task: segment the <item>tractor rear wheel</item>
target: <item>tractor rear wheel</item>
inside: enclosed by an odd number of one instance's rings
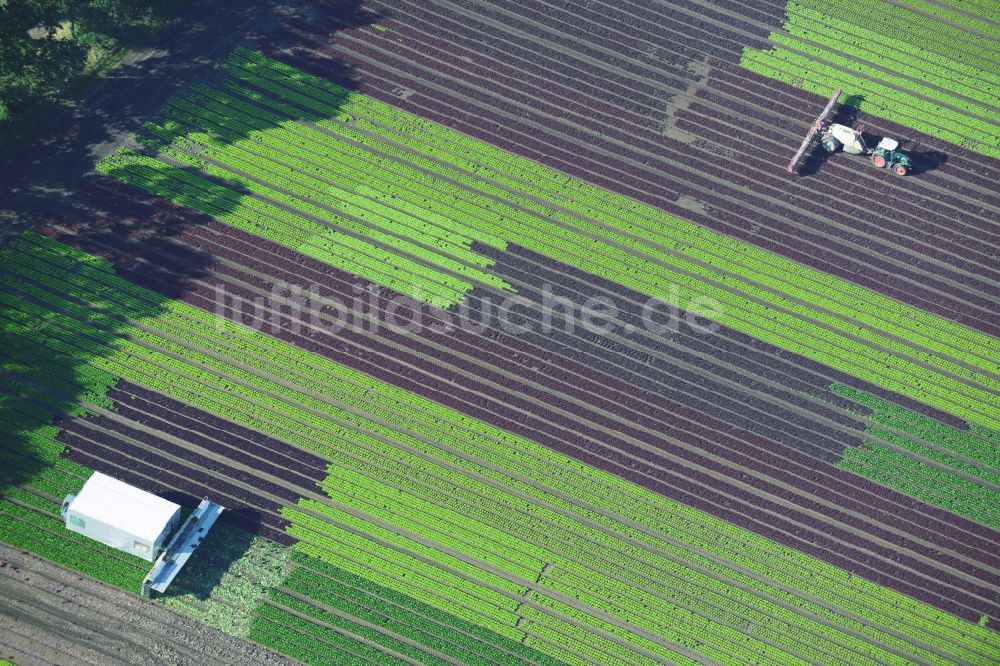
[[[908,172],[906,166],[902,165],[903,164],[899,164],[894,167],[894,171],[897,175],[901,176],[905,176]]]
[[[878,168],[882,168],[886,166],[886,160],[884,156],[880,155],[874,155],[871,159],[874,166]]]

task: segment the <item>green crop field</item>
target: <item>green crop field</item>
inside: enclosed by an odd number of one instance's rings
[[[0,173],[0,665],[109,663],[140,657],[165,663],[341,666],[976,665],[1000,664],[1000,312],[1000,194],[1000,9],[988,0],[808,0],[476,3],[375,0],[353,3],[194,3],[30,141]],[[189,514],[205,497],[224,509],[197,548],[166,592],[137,597],[153,563],[66,528],[63,504],[97,472],[156,495]],[[10,48],[0,48],[0,73],[21,70],[31,50],[47,59],[95,30],[88,3],[0,3]],[[844,91],[824,121],[860,127],[865,144],[896,137],[910,161],[905,173],[818,145],[816,127],[790,170],[787,161],[835,87]],[[115,1],[106,11],[135,18],[136,5]]]

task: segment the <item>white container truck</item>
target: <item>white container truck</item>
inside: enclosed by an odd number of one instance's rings
[[[139,489],[99,472],[94,472],[77,494],[67,496],[63,503],[62,511],[68,530],[80,533],[106,545],[140,557],[151,562],[155,560],[170,535],[180,524],[180,505]]]

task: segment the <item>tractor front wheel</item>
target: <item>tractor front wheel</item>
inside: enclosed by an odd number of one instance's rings
[[[874,155],[871,159],[874,166],[878,168],[882,168],[886,166],[886,160],[884,156],[880,155]]]
[[[894,171],[897,175],[901,176],[905,176],[908,171],[905,165],[899,164],[894,167]]]

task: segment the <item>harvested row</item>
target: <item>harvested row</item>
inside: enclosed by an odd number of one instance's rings
[[[488,428],[456,413],[418,400],[386,385],[352,374],[350,382],[363,382],[368,388],[363,390],[364,398],[352,398],[344,393],[337,400],[352,400],[358,408],[372,400],[382,400],[381,396],[391,397],[391,402],[382,403],[382,408],[371,405],[364,407],[365,411],[374,409],[381,415],[378,419],[389,418],[389,423],[395,423],[399,429],[390,428],[393,432],[390,441],[370,436],[356,440],[357,435],[343,439],[338,449],[341,459],[352,464],[361,464],[363,469],[371,470],[370,466],[380,460],[386,465],[391,458],[403,455],[421,468],[434,471],[431,476],[445,473],[446,469],[453,469],[453,473],[449,473],[455,482],[459,479],[453,475],[460,469],[467,469],[461,476],[480,484],[485,482],[481,471],[476,472],[475,478],[466,475],[474,470],[483,470],[482,463],[476,463],[464,456],[487,456],[486,460],[492,460],[491,466],[500,463],[501,469],[507,469],[514,463],[510,458],[511,448],[521,450],[534,459],[540,455],[543,459],[552,456],[546,450],[514,437]],[[525,461],[525,465],[517,464],[516,475],[529,479],[550,479],[545,483],[551,483],[549,470],[559,469],[561,478],[569,481],[568,473],[574,469],[579,470],[575,474],[585,473],[588,478],[570,482],[564,489],[571,494],[567,498],[559,500],[560,512],[574,512],[577,505],[570,499],[575,497],[598,509],[605,507],[612,510],[610,502],[614,504],[613,514],[627,516],[629,521],[636,521],[645,526],[641,531],[627,530],[629,540],[648,544],[644,548],[659,542],[661,548],[667,544],[658,538],[651,541],[649,536],[643,536],[646,530],[659,528],[654,526],[663,524],[664,515],[655,518],[649,513],[650,507],[657,506],[660,513],[668,508],[663,499],[653,495],[646,495],[634,486],[623,485],[616,478],[598,474],[595,470],[580,466],[570,459],[558,457],[550,460]],[[228,347],[232,356],[236,348],[232,345],[239,345],[243,352],[235,354],[253,360],[251,365],[266,376],[270,373],[269,367],[279,365],[286,369],[285,377],[293,380],[304,389],[314,384],[324,386],[323,395],[332,397],[334,391],[340,390],[331,372],[343,373],[345,371],[314,357],[304,356],[292,349],[273,342],[265,343],[266,350],[255,347],[266,342],[257,336],[238,333],[237,329],[229,329],[230,336],[224,340],[216,335],[214,343],[206,340],[198,345],[210,344],[212,348]],[[30,255],[43,260],[41,269],[36,262],[32,270],[44,284],[50,280],[37,272],[63,271],[71,265],[79,266],[79,273],[74,276],[64,272],[59,276],[62,289],[70,281],[75,292],[85,299],[92,298],[92,288],[88,288],[81,280],[92,279],[105,286],[99,290],[103,298],[135,303],[129,307],[136,307],[149,298],[140,292],[110,278],[106,268],[92,262],[80,262],[71,256],[61,259],[35,246]],[[833,570],[829,570],[808,558],[802,558],[794,553],[774,551],[759,559],[755,555],[747,561],[747,545],[734,545],[735,551],[726,546],[727,557],[738,557],[741,567],[749,567],[754,571],[753,580],[770,570],[772,576],[776,574],[775,561],[791,558],[797,560],[784,576],[790,576],[789,581],[819,566],[813,575],[812,595],[819,594],[830,600],[839,599],[861,581],[845,579]],[[295,399],[303,405],[293,410],[290,402],[283,407],[272,399],[268,401],[271,410],[267,419],[261,426],[273,424],[285,433],[284,438],[292,438],[308,445],[308,438],[280,424],[287,419],[278,412],[289,414],[296,413],[318,430],[330,429],[330,422],[312,417],[303,409],[307,403],[314,409],[329,412],[324,405],[330,403],[307,400],[304,395]],[[911,608],[916,614],[912,618],[913,631],[924,631],[917,628],[924,625],[939,638],[943,640],[945,636],[955,636],[945,625],[955,621],[946,615],[933,613],[929,616],[922,605],[913,606],[913,602],[903,597],[891,597],[892,616],[898,618],[902,609]],[[697,530],[700,539],[719,530],[733,538],[744,539],[749,536],[722,523],[713,522],[707,517],[679,506],[669,505],[670,512],[682,511],[689,521],[694,518],[705,525]],[[600,527],[594,526],[598,533],[607,535],[601,537],[601,548],[615,549],[616,538],[606,531],[618,532],[625,529],[619,519],[602,518],[600,513],[591,516],[590,521],[597,520]],[[228,370],[229,376],[240,383],[231,386],[230,390],[237,393],[245,393],[245,389],[238,384],[248,383],[257,385],[275,395],[287,395],[289,399],[293,395],[277,386],[243,373],[234,374],[235,370]],[[533,489],[533,485],[522,483],[517,484],[520,493],[530,493],[533,498],[532,504],[542,508],[556,501],[552,490]],[[212,326],[205,326],[205,318],[192,311],[170,304],[164,304],[170,311],[191,319],[192,326],[200,321],[198,338],[211,337]],[[575,613],[568,607],[564,608],[558,604],[564,604],[569,598],[560,593],[553,596],[547,593],[546,598],[559,601],[554,609],[543,610],[539,617],[534,617],[536,621],[549,617],[564,616]],[[873,603],[884,610],[875,612],[886,612],[880,600],[888,591],[880,591],[873,598],[872,593],[882,588],[865,587],[868,591],[854,601],[870,608]],[[116,363],[115,367],[129,373],[147,363],[139,357],[140,351],[134,344],[127,363]],[[143,320],[144,325],[156,327],[181,325],[176,315],[167,316],[160,313],[155,321],[147,315]],[[201,352],[195,353],[194,348],[189,348],[186,355],[194,358],[205,367],[222,368]],[[842,580],[830,589],[815,587],[816,576],[823,578],[834,574]],[[464,451],[459,457],[449,458],[451,462],[436,461],[423,457],[438,455],[445,450],[450,450],[457,454]],[[624,628],[617,620],[600,631],[606,634],[610,631],[617,641],[623,640],[622,635],[615,627]],[[423,452],[417,459],[413,455],[389,442],[409,442],[408,446]],[[373,436],[377,433],[389,434],[384,425],[379,425],[372,421],[365,421]],[[338,412],[336,420],[352,423],[362,424],[345,412]],[[47,299],[51,306],[56,306],[55,311],[73,310],[67,304],[56,304],[50,295]],[[359,444],[359,458],[346,459],[346,454]],[[989,648],[970,645],[966,647],[953,643],[958,650],[977,650]],[[71,341],[60,334],[50,340],[64,344]],[[963,631],[976,633],[976,627],[962,623]],[[418,441],[403,433],[410,432],[423,433]],[[390,448],[394,453],[388,456],[382,455],[372,458],[371,454],[379,450],[388,455]],[[5,265],[13,267],[19,264],[11,257],[7,257]],[[25,248],[15,247],[11,250],[22,256],[26,254]],[[132,336],[141,332],[133,325],[127,330]],[[676,556],[688,557],[686,549],[680,548]],[[642,497],[639,503],[628,507],[623,501],[634,501]],[[688,528],[678,525],[676,534],[685,533]],[[462,432],[450,431],[442,428],[449,424]],[[129,350],[130,346],[121,341],[116,344],[121,348]],[[709,546],[714,550],[722,548],[721,541]],[[206,372],[202,369],[198,374],[204,380],[208,379]],[[175,379],[170,385],[172,391],[176,391],[178,383]],[[111,302],[108,307],[120,309],[122,305]],[[346,534],[337,531],[338,538],[346,538]],[[161,357],[157,364],[165,364],[166,358]],[[610,483],[613,487],[604,491],[600,490]],[[167,340],[161,338],[157,344],[163,345]],[[322,527],[323,533],[329,533],[329,527]],[[189,343],[194,343],[195,337],[188,337]],[[430,420],[421,414],[434,415]],[[762,547],[766,542],[753,541]],[[402,410],[391,414],[385,410]],[[164,367],[160,365],[159,372],[162,376]],[[72,344],[81,344],[77,337]],[[29,285],[23,284],[18,288],[25,289]],[[507,485],[515,481],[508,477]],[[820,610],[822,605],[817,607],[817,612],[827,613]],[[981,635],[986,638],[990,632],[986,632]],[[498,437],[500,441],[487,441]],[[488,483],[496,492],[496,486]],[[760,591],[771,589],[765,586]],[[260,415],[264,415],[263,411],[257,410]],[[92,320],[97,313],[91,313]],[[102,363],[104,359],[94,359]],[[142,336],[151,343],[150,338]],[[143,311],[149,309],[143,305]],[[346,436],[346,431],[339,430]],[[64,248],[61,253],[68,252]]]
[[[580,419],[591,421],[596,417],[566,401],[565,393],[579,396],[576,400],[585,400],[587,395],[606,396],[610,404],[630,405],[635,400],[629,395],[635,395],[648,405],[652,396],[639,394],[608,376],[595,376],[592,371],[561,361],[555,364],[560,370],[552,370],[553,362],[544,360],[546,355],[514,339],[487,335],[487,344],[458,330],[444,347],[450,352],[442,352],[440,343],[435,344],[435,334],[423,334],[424,341],[419,343],[413,335],[402,336],[383,329],[375,339],[352,332],[342,331],[335,337],[351,344],[346,346],[329,335],[321,324],[307,323],[306,334],[296,334],[287,328],[278,328],[276,311],[270,314],[264,312],[248,313],[243,322],[350,365],[367,373],[385,377],[394,383],[516,432],[520,432],[576,456],[585,455],[588,461],[607,468],[612,459],[620,460],[621,467],[612,468],[650,487],[729,518],[775,538],[784,539],[799,529],[781,522],[786,533],[776,532],[754,520],[747,521],[749,514],[758,520],[762,514],[749,508],[735,514],[721,498],[742,493],[730,488],[715,503],[707,502],[703,491],[674,475],[676,470],[668,473],[676,479],[669,485],[662,482],[665,472],[661,469],[650,470],[648,478],[636,474],[634,459],[616,457],[611,454],[625,445],[608,439],[606,432],[584,431],[587,437],[611,447],[607,453],[596,455],[573,447],[567,448],[566,442],[575,442],[579,435],[568,438],[552,428],[556,425],[579,432],[581,426],[547,410],[525,404],[520,414],[510,416],[509,406],[520,402],[512,396],[524,393],[526,387],[520,387],[500,374],[487,376],[492,382],[482,384],[484,363],[499,369],[515,364],[523,368],[533,380],[551,387],[555,394],[539,394],[531,403],[559,405]],[[745,465],[800,491],[825,498],[836,506],[848,507],[862,515],[872,515],[875,507],[890,499],[899,505],[892,516],[881,517],[885,525],[895,525],[906,514],[913,521],[907,531],[926,539],[937,540],[939,535],[950,534],[959,541],[949,543],[948,548],[959,548],[976,559],[989,551],[989,539],[980,543],[986,551],[967,550],[958,543],[968,541],[971,535],[968,530],[975,532],[982,529],[969,524],[958,532],[949,524],[955,517],[942,514],[932,530],[918,530],[915,525],[926,523],[925,513],[932,510],[924,505],[913,505],[915,511],[903,510],[902,506],[912,504],[911,500],[888,493],[885,489],[869,486],[873,501],[863,501],[856,495],[863,486],[861,479],[838,472],[828,465],[818,468],[833,476],[822,476],[822,486],[803,482],[805,478],[812,478],[818,462],[789,451],[774,450],[775,444],[750,433],[743,433],[741,438],[746,442],[759,442],[759,448],[751,459],[744,455],[746,444],[734,444],[730,438],[731,426],[722,426],[687,408],[667,403],[657,403],[653,413],[668,420],[663,425],[650,424],[654,432],[671,431],[676,438],[685,431],[674,431],[679,425],[686,429],[696,428],[691,435],[698,438],[688,440],[695,451],[709,450],[738,466]],[[333,287],[339,291],[320,290],[319,295],[327,299],[349,300],[356,291],[352,288],[356,281],[347,275],[335,280],[322,273],[330,274],[327,267],[299,256],[294,262],[283,259],[280,248],[272,247],[275,254],[266,258],[256,258],[249,252],[260,253],[262,248],[259,241],[247,235],[243,243],[243,253],[229,254],[235,265],[263,271],[263,275],[276,277],[304,286],[314,279],[322,285]],[[244,301],[253,301],[257,293],[245,291],[249,284],[267,294],[269,283],[242,270],[235,272],[221,270],[208,280],[212,285],[223,284],[228,293]],[[143,253],[133,246],[123,250],[118,256],[119,263],[137,257],[147,259],[154,273],[165,273],[163,261],[170,256],[169,246],[158,246]],[[232,246],[232,232],[220,227],[212,242],[208,243],[194,235],[183,234],[182,239],[188,244],[221,254],[226,254],[225,246]],[[192,284],[185,300],[206,309],[218,311],[210,289]],[[796,539],[795,545],[823,557],[830,557],[830,542],[824,539],[821,549]],[[876,578],[881,582],[895,585],[894,580],[901,574],[894,556],[888,561],[890,576]],[[632,413],[637,423],[649,422],[650,408],[637,403]],[[678,449],[661,438],[644,438],[657,449],[678,453]],[[869,577],[873,571],[857,569],[857,563],[850,558],[836,560],[838,564]],[[650,458],[649,452],[632,448],[634,456],[655,462],[662,453]],[[616,423],[608,429],[612,432],[633,430],[633,423]],[[441,380],[433,378],[440,367],[451,380],[445,389]],[[407,366],[399,364],[399,359],[414,358],[410,366],[420,368],[420,374],[415,375]],[[456,357],[455,352],[460,350],[476,358],[475,365]],[[423,347],[431,362],[412,357],[412,351],[420,352]],[[464,369],[468,374],[461,380],[462,390],[456,390],[454,380],[463,376],[455,373]],[[374,309],[384,308],[389,299],[387,295],[372,305]],[[301,277],[280,271],[277,267],[285,263]],[[481,395],[495,395],[494,401],[483,405]],[[463,398],[463,391],[474,389],[477,395]],[[812,520],[800,515],[793,521],[806,523]],[[264,329],[264,321],[253,319],[262,316],[272,321]],[[690,458],[691,451],[681,448],[679,454]],[[758,505],[760,499],[754,496],[748,507]],[[918,586],[904,588],[911,594],[917,593]],[[825,533],[831,528],[824,522],[819,528]],[[710,485],[718,485],[718,480],[702,479]],[[855,524],[866,530],[872,529],[864,522]],[[897,535],[892,537],[897,549],[901,545]],[[198,235],[205,229],[199,226],[193,230]],[[833,520],[841,521],[846,519],[843,513]],[[485,348],[505,354],[486,353]],[[722,468],[711,466],[715,473],[721,472]],[[723,444],[709,445],[705,439]],[[566,372],[577,373],[575,377],[568,376]],[[788,511],[779,507],[779,515]],[[142,280],[141,275],[135,274],[134,279]],[[838,476],[843,476],[843,481],[834,481]],[[554,378],[545,377],[551,373],[556,374]],[[930,552],[917,548],[926,555]],[[184,272],[175,266],[174,271]],[[544,432],[556,433],[554,437]]]
[[[904,284],[899,282],[899,278],[894,277],[890,278],[886,275],[888,283],[896,284],[900,284],[898,291],[892,292],[894,296],[912,299],[913,295],[905,296],[908,294],[916,294],[920,289],[914,290],[914,283],[920,283],[921,277],[916,277],[911,281]],[[420,95],[409,96],[405,99],[401,99],[396,97],[381,95],[381,99],[391,99],[393,103],[407,108],[411,108],[425,112],[429,110],[427,107],[420,109],[413,105],[421,99]],[[500,126],[497,131],[502,135],[510,130],[510,127],[515,126],[517,123],[509,122],[509,119],[498,118]],[[437,104],[435,108],[445,109],[454,108],[459,108],[463,106],[468,106],[460,99],[452,99],[450,104],[442,106]],[[737,233],[755,242],[760,242],[760,232],[750,235],[746,235],[745,228],[742,232],[737,229],[727,230],[733,233]],[[578,167],[573,166],[574,160],[567,159],[560,162],[559,166],[565,170],[566,168],[577,169],[574,173],[578,173]],[[524,148],[530,145],[536,148],[540,145],[536,139],[532,141],[518,141]],[[936,295],[924,299],[921,304],[939,302],[943,300]],[[762,229],[766,229],[773,224],[773,220],[767,219],[761,219],[758,224],[762,225]],[[401,83],[419,90],[420,86],[414,81],[405,82],[397,80],[396,85]],[[371,64],[367,62],[363,63],[359,63],[362,67],[362,71],[371,72]],[[887,280],[873,280],[870,284],[874,287],[881,289],[883,287],[875,285],[880,285]],[[493,126],[492,122],[482,124],[478,131],[478,135],[486,137],[482,132],[482,127]],[[800,246],[802,241],[795,240],[790,236],[785,235],[785,240],[794,244],[798,243]],[[616,187],[620,189],[621,185],[615,185],[613,181],[609,180],[607,182],[601,181],[604,185],[611,187]],[[802,195],[809,199],[814,198],[816,192],[810,191],[808,195],[803,190]],[[973,284],[963,275],[963,279],[958,281],[956,284]],[[440,92],[433,92],[435,99],[445,99]],[[839,274],[852,276],[856,273],[854,271],[848,272],[841,270]],[[471,132],[475,131],[471,126],[462,126],[462,130]],[[768,246],[772,249],[780,250],[782,243],[776,243],[774,246]],[[912,270],[901,266],[899,272],[905,276],[907,270]],[[607,169],[607,160],[605,159],[600,163],[603,169]],[[872,227],[867,231],[870,233],[878,233],[877,227]],[[705,220],[707,224],[717,225],[718,221]],[[853,215],[844,219],[856,220],[860,216]],[[662,198],[658,197],[658,205],[664,205],[665,203]],[[393,71],[405,71],[406,67],[397,67]],[[843,250],[850,249],[837,247],[838,255]],[[388,43],[384,44],[380,43],[380,47],[388,48]],[[788,184],[783,182],[781,187],[787,189]],[[815,241],[826,242],[821,236]],[[801,231],[796,231],[796,237],[801,236]],[[666,198],[668,202],[672,197],[677,195],[672,195]],[[546,155],[538,154],[538,156],[544,159]],[[491,103],[490,105],[491,109],[497,105]],[[430,117],[439,118],[441,116],[433,115]],[[631,194],[635,193],[630,188],[629,193]],[[675,207],[671,210],[676,210],[679,212],[681,211]],[[337,56],[346,55],[339,52]],[[524,152],[523,149],[518,148],[519,152]],[[802,260],[808,260],[804,255]],[[828,266],[824,265],[824,268],[828,270]],[[531,153],[534,157],[537,153]],[[699,217],[697,221],[702,222]],[[348,58],[351,54],[346,54]],[[355,46],[352,42],[352,48]],[[897,238],[892,240],[896,242]],[[410,86],[411,82],[414,85]],[[961,306],[958,306],[961,310]],[[452,117],[457,118],[457,116]]]
[[[326,472],[326,461],[161,395],[127,382],[121,382],[108,395],[115,401],[113,415],[65,422],[60,438],[68,447],[65,456],[145,488],[158,492],[168,491],[172,500],[183,501],[174,491],[181,491],[193,497],[209,495],[227,506],[226,516],[241,527],[253,529],[252,520],[282,529],[256,530],[282,543],[293,542],[283,530],[285,523],[274,510],[277,505],[245,497],[245,502],[231,502],[234,494],[226,489],[232,485],[221,479],[238,477],[239,473],[224,469],[217,461],[195,453],[193,446],[182,454],[191,469],[177,471],[187,477],[177,482],[169,471],[175,467],[160,456],[150,456],[150,449],[170,453],[174,445],[164,439],[148,436],[149,431],[171,435],[199,445],[201,450],[233,456],[240,450],[294,467],[295,472],[284,466],[274,469],[259,458],[256,463],[262,472],[279,476],[296,487],[299,492],[275,487],[258,478],[255,489],[281,496],[291,504],[303,493],[309,494]],[[403,629],[433,626],[436,633],[425,641],[436,647],[444,646],[441,630],[451,631],[459,654],[469,654],[461,645],[474,645],[481,640],[487,654],[498,649],[498,644],[529,663],[557,666],[558,662],[549,660],[498,635],[492,635],[400,595],[391,598],[408,610],[395,617],[405,622]],[[322,564],[314,560],[306,577],[292,573],[286,583],[305,593],[298,580],[308,580],[311,586],[323,588],[312,572]],[[98,445],[93,431],[102,426],[117,432],[111,449]],[[357,591],[343,583],[336,589],[355,600],[350,606],[357,613]],[[386,602],[381,600],[374,608],[376,613],[386,613]],[[85,478],[72,476],[66,487],[82,483]],[[207,476],[193,470],[209,469],[216,475]],[[316,478],[297,482],[304,472]],[[348,584],[363,585],[363,579],[352,578]],[[182,577],[174,587],[183,590],[185,581]],[[259,626],[250,633],[257,637],[263,636]],[[358,614],[369,618],[373,610],[369,609]],[[126,421],[136,424],[136,429],[125,425]],[[471,637],[459,631],[473,631]],[[486,663],[473,660],[464,663]],[[137,445],[140,441],[150,448]]]

